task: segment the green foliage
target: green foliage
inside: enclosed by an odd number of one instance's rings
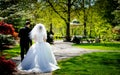
[[[120,35],[118,34],[114,34],[114,38],[113,39],[117,41],[120,41]]]
[[[103,16],[101,17],[107,20],[107,22],[108,22],[112,24],[114,27],[113,19],[114,21],[115,17],[112,13],[113,11],[117,9],[118,5],[118,0],[97,0],[95,4],[96,9],[98,12],[100,16]]]
[[[11,7],[14,3],[14,5],[18,3],[20,1],[16,0],[0,0],[0,10],[3,10],[8,8],[6,7]]]
[[[120,73],[120,63],[119,65],[120,61],[120,53],[110,52],[100,52],[95,53],[85,54],[81,56],[77,56],[72,58],[59,61],[59,63],[58,63],[61,69],[57,70],[54,73],[53,71],[53,75],[119,75]]]
[[[116,50],[120,50],[120,42],[107,42],[109,43],[106,42],[104,43],[90,43],[86,44],[88,43],[84,44],[74,44],[73,46],[79,47],[82,48],[90,49],[99,50],[111,50],[115,51]]]
[[[37,0],[1,0],[0,3],[0,17],[1,17],[5,18],[7,23],[9,23],[13,24],[16,30],[17,31],[18,31],[20,27],[24,26],[24,24],[25,20],[31,18],[30,14],[29,16],[28,10],[29,10],[33,11],[31,9],[34,7],[31,5],[37,2]]]
[[[15,43],[14,37],[11,36],[13,35],[6,35],[0,34],[0,44],[5,45],[14,45]]]
[[[70,36],[75,35],[84,35],[84,30],[86,29],[88,38],[89,37],[95,37],[93,38],[99,37],[104,40],[107,41],[113,39],[112,26],[116,25],[114,24],[119,24],[119,13],[118,9],[117,11],[115,10],[119,7],[118,4],[120,3],[116,2],[119,0],[68,0],[70,1],[62,0],[42,0],[39,2],[36,1],[38,0],[2,0],[1,5],[0,15],[3,17],[7,17],[7,22],[13,24],[17,32],[18,30],[19,32],[19,28],[23,27],[26,19],[30,19],[32,23],[33,27],[36,23],[43,23],[48,31],[49,29],[50,31],[50,24],[52,24],[53,31],[55,34],[59,34],[63,36],[69,35],[69,31],[70,32]],[[81,26],[74,28],[68,25],[67,24],[71,22],[74,19],[76,19],[80,21]],[[87,22],[86,23],[86,28],[84,28],[84,22]],[[84,15],[87,15],[86,16],[86,21],[85,21],[84,20]],[[8,4],[6,5],[2,5],[3,3]],[[85,6],[83,8],[83,2]],[[72,6],[68,6],[69,3]],[[83,10],[85,10],[85,14],[84,14]],[[70,11],[68,10],[69,8],[70,10]],[[70,3],[68,2],[71,1]],[[70,31],[69,29],[70,27]],[[51,3],[53,4],[50,4]]]
[[[17,10],[17,3],[19,3],[19,1],[17,0],[0,0],[0,8],[1,14],[0,12],[1,17],[7,17],[11,15],[12,14],[13,14],[19,10],[18,8]]]
[[[25,19],[22,18],[22,15],[18,14],[14,14],[10,16],[5,20],[5,21],[10,24],[13,24],[14,27],[16,32],[18,32],[21,27],[24,27],[25,23]]]
[[[117,25],[119,25],[120,23],[120,15],[119,17],[120,13],[120,10],[116,10],[112,13],[115,15],[115,19],[112,21]]]
[[[20,54],[20,46],[19,45],[15,45],[13,48],[7,49],[3,51],[3,55],[6,56],[6,59],[11,59],[13,57],[19,56]]]
[[[111,24],[107,22],[107,20],[102,18],[95,10],[94,12],[94,8],[91,9],[87,11],[89,11],[88,15],[89,13],[87,23],[87,32],[89,37],[95,37],[93,38],[99,37],[105,41],[108,41],[112,39],[113,37],[112,32],[112,28]]]
[[[120,25],[116,26],[113,28],[114,38],[112,39],[119,41],[120,41]]]

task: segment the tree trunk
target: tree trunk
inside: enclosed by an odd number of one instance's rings
[[[70,41],[71,40],[70,33],[70,14],[71,4],[71,0],[68,0],[68,13],[66,25],[67,25],[66,34],[66,41]]]
[[[69,42],[71,40],[70,33],[70,23],[68,22],[65,24],[67,25],[66,34],[66,40],[64,40]]]
[[[68,41],[69,42],[71,40],[70,35],[70,13],[71,9],[70,11],[71,7],[71,0],[66,1],[68,2],[67,5],[67,18],[63,17],[59,12],[60,11],[57,11],[53,5],[50,1],[51,0],[47,0],[47,1],[50,5],[54,12],[58,14],[61,18],[62,19],[65,21],[67,29],[66,27],[66,36],[64,41]]]
[[[91,7],[91,0],[89,0],[89,11],[90,15],[89,15],[91,19],[90,24],[90,32],[89,36],[91,39],[92,35],[92,20]]]
[[[83,6],[84,18],[84,35],[86,38],[87,33],[86,35],[86,20],[87,20],[85,8],[85,1],[83,0]]]

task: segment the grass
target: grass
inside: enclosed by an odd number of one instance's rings
[[[120,75],[120,53],[110,52],[97,52],[95,53],[85,54],[81,56],[77,56],[72,58],[63,60],[58,62],[58,63],[61,68],[62,69],[57,70],[53,72],[53,75]]]
[[[13,57],[19,56],[20,54],[20,49],[19,45],[16,45],[12,48],[8,48],[10,49],[3,50],[3,55],[8,59],[9,59]]]
[[[120,50],[120,42],[109,42],[107,43],[92,43],[78,44],[73,44],[73,46],[83,48],[90,49],[94,49],[107,50]]]
[[[97,52],[95,53],[85,54],[81,56],[77,56],[72,58],[63,60],[58,62],[58,63],[61,68],[62,69],[57,70],[53,72],[53,75],[120,75],[120,52],[116,53],[118,52]],[[73,44],[73,46],[75,46],[83,48],[94,49],[109,50],[120,50],[120,43],[95,43],[93,44]],[[5,55],[7,59],[20,55],[20,49],[19,45],[17,45],[13,48],[7,49],[3,51],[3,55]]]

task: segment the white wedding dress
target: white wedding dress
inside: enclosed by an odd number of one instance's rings
[[[35,36],[35,41],[36,41],[30,48],[22,62],[19,64],[17,68],[18,68],[18,70],[29,72],[48,72],[53,71],[59,69],[59,66],[58,68],[57,63],[54,55],[52,51],[52,49],[49,43],[48,43],[43,40],[44,38],[45,36],[46,38],[46,33],[42,34],[44,33],[40,33],[39,35]],[[37,35],[35,34],[34,29],[36,28],[33,28],[33,31],[34,33],[33,35],[32,33],[32,38],[34,38],[34,34]],[[37,25],[40,26],[41,26],[41,24]]]

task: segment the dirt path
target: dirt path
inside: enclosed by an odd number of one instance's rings
[[[69,58],[75,56],[82,55],[83,54],[93,52],[97,52],[101,50],[90,50],[81,48],[77,48],[72,46],[73,43],[68,42],[56,41],[55,42],[53,46],[52,44],[53,51],[55,55],[57,60],[60,60],[65,58]]]

